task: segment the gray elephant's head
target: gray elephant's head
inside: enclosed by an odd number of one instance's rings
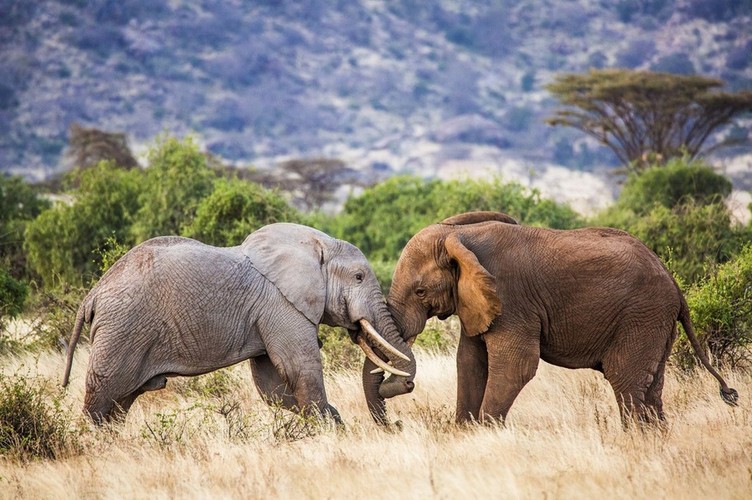
[[[384,399],[413,391],[416,367],[414,355],[398,330],[388,310],[376,276],[361,251],[350,243],[333,238],[318,230],[305,226],[288,223],[279,223],[266,226],[248,236],[241,246],[243,252],[250,257],[253,263],[308,320],[317,325],[321,323],[347,328],[352,338],[366,353],[363,375],[363,384],[369,409],[376,422],[387,423]],[[384,370],[392,373],[386,380]]]

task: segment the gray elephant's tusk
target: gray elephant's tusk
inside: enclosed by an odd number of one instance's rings
[[[360,347],[368,358],[375,364],[379,367],[388,372],[398,376],[409,377],[410,375],[409,373],[402,371],[390,366],[378,357],[371,348],[362,337],[358,337],[357,342]]]
[[[372,374],[384,373],[384,370],[381,368],[376,368],[372,370],[369,372]]]
[[[409,357],[402,353],[384,339],[366,319],[361,319],[360,324],[364,330],[368,333],[370,337],[384,349],[394,355],[401,358],[406,361],[410,361]]]

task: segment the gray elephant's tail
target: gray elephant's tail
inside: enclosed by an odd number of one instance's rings
[[[705,368],[717,379],[720,384],[720,394],[724,402],[733,406],[737,406],[738,397],[738,392],[734,389],[729,387],[719,373],[715,370],[697,338],[692,325],[688,306],[684,298],[680,293],[681,305],[678,319],[681,323],[692,346],[696,354]]]
[[[84,300],[78,310],[74,327],[70,340],[67,347],[67,355],[66,366],[62,383],[63,388],[68,385],[72,366],[74,352],[82,330],[84,323],[88,323],[92,321],[94,312],[94,295],[90,293]]]

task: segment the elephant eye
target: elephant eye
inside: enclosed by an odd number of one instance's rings
[[[355,278],[358,283],[360,283],[363,281],[363,277],[364,277],[363,273],[359,272],[355,274]]]
[[[415,292],[417,296],[422,298],[425,296],[426,292],[424,288],[417,288],[415,291]]]

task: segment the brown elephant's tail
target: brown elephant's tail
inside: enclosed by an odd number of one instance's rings
[[[84,323],[89,323],[93,319],[94,307],[94,301],[93,297],[90,293],[81,305],[78,310],[74,327],[71,337],[67,347],[67,355],[66,366],[62,383],[63,388],[68,385],[73,359],[74,352],[82,330]]]
[[[714,368],[711,364],[705,352],[702,348],[695,334],[690,318],[689,308],[684,298],[680,293],[681,303],[681,307],[678,319],[681,323],[692,346],[696,354],[705,368],[717,379],[720,384],[720,394],[723,400],[728,404],[733,406],[737,406],[738,397],[738,392],[734,389],[729,387],[723,378]]]

